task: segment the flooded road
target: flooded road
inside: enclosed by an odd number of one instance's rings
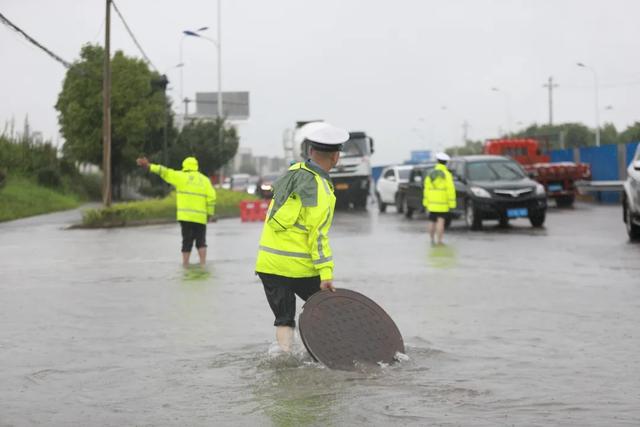
[[[274,333],[273,318],[253,269],[261,224],[224,220],[209,226],[209,265],[206,271],[181,268],[179,228],[176,224],[112,230],[62,230],[80,217],[73,211],[0,224],[0,426],[49,425],[79,426],[164,425],[268,425],[528,425],[640,425],[640,245],[627,242],[619,207],[578,204],[574,210],[550,210],[545,229],[533,230],[521,219],[505,230],[488,223],[484,231],[470,233],[457,221],[445,237],[446,247],[430,247],[424,219],[408,220],[393,213],[355,212],[337,213],[331,235],[336,263],[336,285],[363,292],[387,310],[404,336],[408,359],[394,365],[355,372],[331,371],[311,361],[299,342],[296,356],[288,358],[269,353]]]

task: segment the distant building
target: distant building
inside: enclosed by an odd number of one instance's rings
[[[253,156],[251,148],[246,147],[240,147],[231,163],[233,173],[248,173],[262,175],[283,171],[287,165],[285,159],[280,157],[257,156]]]

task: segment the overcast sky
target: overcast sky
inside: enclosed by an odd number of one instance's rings
[[[527,1],[451,0],[432,1],[426,0],[222,0],[222,43],[223,91],[250,91],[251,119],[239,125],[242,146],[252,148],[255,154],[283,156],[282,133],[297,120],[322,119],[351,130],[366,130],[376,141],[375,165],[407,160],[411,149],[436,149],[461,143],[464,121],[469,122],[468,137],[478,139],[493,137],[511,123],[511,129],[548,121],[547,91],[542,86],[551,74],[559,86],[554,92],[554,122],[578,121],[595,126],[594,77],[590,71],[576,66],[578,60],[594,68],[600,81],[600,122],[612,122],[620,129],[640,119],[640,0],[531,0]],[[55,141],[59,138],[55,105],[66,69],[7,27],[0,25],[0,51],[2,59],[0,86],[0,125],[14,117],[19,128],[28,113],[32,128]],[[208,36],[216,38],[216,0],[116,0],[117,5],[152,62],[170,78],[171,96],[177,101],[180,91],[179,52],[182,30],[209,26]],[[0,0],[0,11],[22,29],[69,62],[77,59],[81,46],[88,42],[104,44],[104,0]],[[184,42],[184,95],[193,98],[196,91],[217,90],[217,65],[214,45],[189,37]],[[122,49],[129,55],[141,56],[114,12],[112,16],[112,50]]]

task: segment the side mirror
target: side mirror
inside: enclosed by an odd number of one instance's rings
[[[636,160],[633,165],[634,169],[636,170],[640,170],[640,160]]]
[[[369,138],[370,149],[370,153],[373,154],[375,150],[374,149],[374,142],[373,138]]]
[[[414,175],[413,182],[415,183],[419,183],[419,185],[423,181],[421,176],[417,175],[415,177]]]

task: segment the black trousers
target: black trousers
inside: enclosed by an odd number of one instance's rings
[[[196,249],[197,248],[207,247],[206,242],[206,224],[203,224],[185,221],[179,221],[181,226],[182,238],[182,245],[181,252],[191,252],[195,240]]]
[[[301,278],[291,278],[277,275],[257,272],[262,281],[266,297],[275,317],[274,326],[286,326],[295,327],[296,299],[296,294],[305,301],[312,295],[320,290],[320,276]]]

